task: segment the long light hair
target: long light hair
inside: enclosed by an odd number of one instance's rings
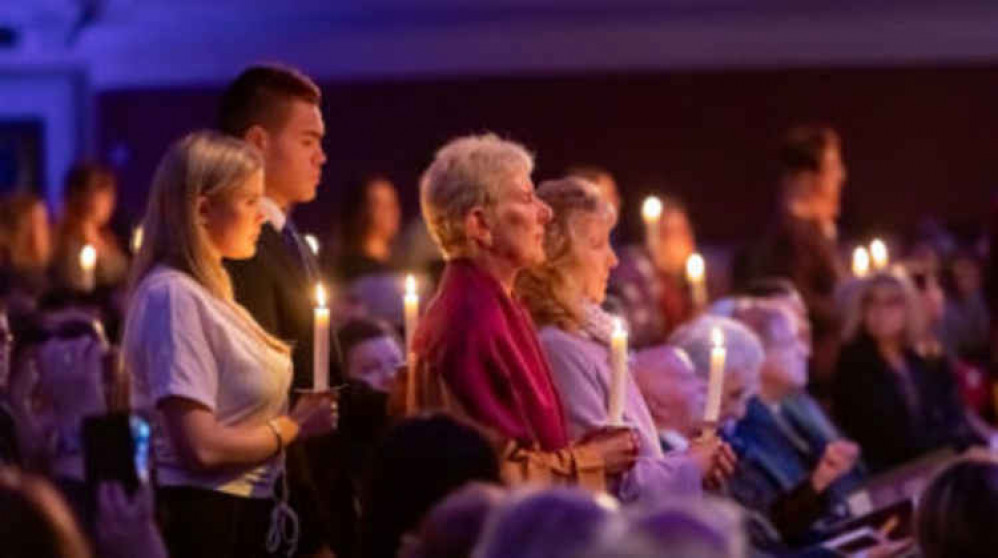
[[[567,266],[572,263],[572,248],[578,240],[574,227],[577,217],[587,215],[602,217],[613,223],[616,219],[615,211],[602,195],[598,187],[582,178],[567,177],[561,179],[543,182],[537,189],[537,196],[552,208],[552,221],[546,226],[544,240],[545,261],[539,265],[523,271],[518,275],[515,285],[515,292],[527,307],[538,325],[552,325],[568,331],[577,331],[584,321],[583,309],[577,286],[570,276]]]
[[[204,227],[199,224],[199,199],[203,196],[224,195],[244,184],[253,174],[263,170],[263,158],[251,145],[241,140],[209,131],[200,131],[189,134],[172,145],[157,167],[143,224],[143,241],[133,266],[130,287],[132,294],[146,276],[158,265],[164,265],[186,273],[209,292],[232,308],[246,329],[273,349],[288,352],[287,345],[269,334],[235,301],[230,277],[219,260],[213,256],[211,242]]]
[[[847,342],[853,341],[866,331],[865,314],[874,288],[884,286],[891,287],[899,291],[903,297],[906,317],[903,335],[903,343],[906,348],[921,352],[924,348],[922,342],[926,329],[925,319],[917,289],[902,268],[894,268],[890,270],[878,272],[860,280],[846,302],[846,311],[843,328],[843,340]]]

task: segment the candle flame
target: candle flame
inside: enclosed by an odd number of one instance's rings
[[[97,252],[94,246],[87,244],[81,250],[79,257],[81,267],[85,269],[92,269],[95,265],[97,257]]]
[[[705,261],[701,254],[695,252],[688,257],[686,263],[686,268],[687,278],[692,282],[697,282],[703,279],[705,272]]]
[[[662,201],[657,196],[649,196],[644,201],[642,205],[642,217],[647,224],[658,220],[661,216],[663,209]]]
[[[889,259],[888,249],[886,245],[880,238],[872,240],[869,249],[870,256],[876,269],[882,269],[887,266]]]
[[[614,325],[613,334],[616,335],[622,335],[626,333],[624,326],[624,322],[622,318],[616,317],[613,321]]]
[[[327,294],[325,289],[322,284],[317,284],[315,294],[318,307],[323,308],[326,306],[327,300]]]
[[[863,278],[868,274],[870,266],[870,255],[868,251],[865,247],[860,246],[853,251],[852,266],[853,274],[857,277]]]
[[[405,292],[406,296],[414,296],[417,294],[416,289],[417,285],[415,277],[411,274],[407,274],[405,281]]]
[[[314,255],[318,256],[320,248],[319,242],[315,236],[311,234],[304,235],[304,239],[306,243],[309,247]]]
[[[723,348],[725,341],[724,335],[721,329],[717,327],[714,327],[711,332],[711,343],[714,348]]]

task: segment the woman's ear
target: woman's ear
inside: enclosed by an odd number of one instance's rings
[[[476,244],[488,247],[492,245],[493,240],[491,228],[484,208],[480,207],[473,208],[465,217],[464,220],[465,236]]]

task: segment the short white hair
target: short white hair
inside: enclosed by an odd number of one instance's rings
[[[745,326],[733,319],[717,316],[703,315],[677,329],[670,337],[669,344],[679,348],[686,352],[693,364],[695,373],[704,380],[709,380],[710,362],[710,354],[712,347],[712,330],[717,329],[724,335],[724,345],[726,349],[725,374],[736,372],[742,374],[751,374],[751,379],[756,379],[764,359],[764,351],[758,336]]]
[[[531,174],[534,166],[534,157],[525,147],[513,141],[505,140],[493,133],[459,137],[448,142],[436,154],[434,160],[423,174],[420,183],[420,200],[423,216],[429,231],[446,258],[450,259],[460,256],[468,246],[462,221],[473,208],[486,205],[494,201],[501,195],[502,185],[518,173]]]

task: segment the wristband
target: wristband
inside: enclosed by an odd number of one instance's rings
[[[270,419],[266,424],[273,433],[277,443],[277,447],[274,453],[276,456],[283,452],[284,448],[284,441],[276,424],[275,423],[276,419]]]

